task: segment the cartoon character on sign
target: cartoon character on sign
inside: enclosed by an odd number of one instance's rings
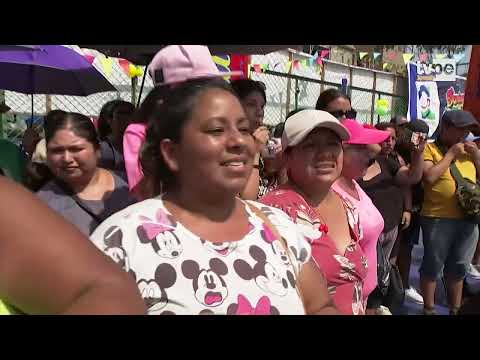
[[[461,110],[463,109],[464,99],[464,93],[456,93],[454,87],[452,86],[447,90],[446,95],[446,103],[447,103],[446,107],[450,110]]]
[[[435,120],[436,118],[435,112],[431,109],[432,103],[429,90],[426,85],[421,85],[418,91],[418,96],[421,112],[420,112],[422,121],[423,120]]]

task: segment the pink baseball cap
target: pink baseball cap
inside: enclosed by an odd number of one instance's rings
[[[345,141],[346,144],[371,145],[369,144],[379,144],[385,141],[390,135],[389,131],[384,131],[375,129],[367,128],[362,125],[355,120],[351,119],[346,119],[341,121],[342,125],[346,127],[349,131],[351,136],[349,140]]]
[[[210,78],[232,76],[241,76],[244,74],[240,71],[228,72],[220,72],[213,61],[208,47],[201,45],[170,45],[161,49],[155,56],[148,67],[149,74],[153,81],[155,86],[171,84],[199,78]]]

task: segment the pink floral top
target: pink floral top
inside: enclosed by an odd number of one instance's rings
[[[329,292],[332,297],[337,308],[342,314],[351,315],[365,315],[366,298],[363,294],[363,283],[367,273],[367,259],[359,244],[363,234],[359,223],[359,217],[355,207],[347,200],[340,196],[346,211],[352,239],[344,254],[339,253],[335,244],[328,234],[328,228],[326,224],[322,224],[317,212],[305,201],[301,195],[284,185],[268,194],[260,200],[264,204],[276,207],[284,211],[297,225],[301,233],[309,240],[312,247],[312,256],[324,274],[328,284]]]

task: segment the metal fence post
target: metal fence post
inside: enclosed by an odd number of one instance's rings
[[[288,76],[287,81],[287,87],[286,92],[287,90],[286,97],[286,114],[287,116],[290,111],[290,94],[291,82],[291,78],[292,77]],[[290,70],[289,68],[288,75],[291,75],[294,64],[293,63],[293,53],[290,52],[289,55],[289,60],[291,63]]]
[[[375,100],[376,86],[376,72],[373,72],[373,87],[372,98],[371,115],[371,125],[373,125],[374,115]]]
[[[136,103],[136,95],[138,82],[138,78],[136,76],[131,79],[131,103],[135,105]]]
[[[300,90],[299,86],[298,85],[298,79],[295,79],[295,108],[294,110],[298,109],[298,97]]]

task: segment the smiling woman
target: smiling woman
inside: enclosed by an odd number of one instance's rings
[[[124,180],[112,173],[97,166],[99,154],[99,143],[94,125],[89,118],[83,115],[74,113],[63,113],[53,121],[45,123],[45,129],[47,148],[47,165],[54,178],[37,192],[38,197],[45,202],[53,209],[60,213],[69,221],[77,226],[85,235],[89,235],[105,218],[133,203],[133,199],[128,195],[128,187]]]
[[[144,172],[163,186],[163,194],[136,204],[110,217],[94,233],[91,238],[95,244],[135,277],[150,314],[264,314],[326,314],[337,312],[330,305],[326,286],[321,274],[310,261],[310,247],[305,239],[281,211],[252,202],[244,202],[236,196],[244,188],[252,170],[255,149],[250,124],[239,101],[228,84],[224,80],[200,79],[185,82],[172,89],[156,112],[148,128],[141,160]]]
[[[303,110],[288,118],[285,124],[282,145],[285,153],[288,183],[274,190],[261,199],[262,203],[279,208],[286,212],[308,239],[312,248],[312,256],[325,275],[329,291],[337,307],[342,314],[353,315],[365,314],[366,298],[363,294],[363,283],[367,273],[367,259],[358,243],[362,240],[362,232],[359,225],[359,215],[357,210],[348,200],[332,190],[331,186],[341,175],[343,164],[343,156],[342,141],[350,139],[350,133],[331,113],[318,110]]]

